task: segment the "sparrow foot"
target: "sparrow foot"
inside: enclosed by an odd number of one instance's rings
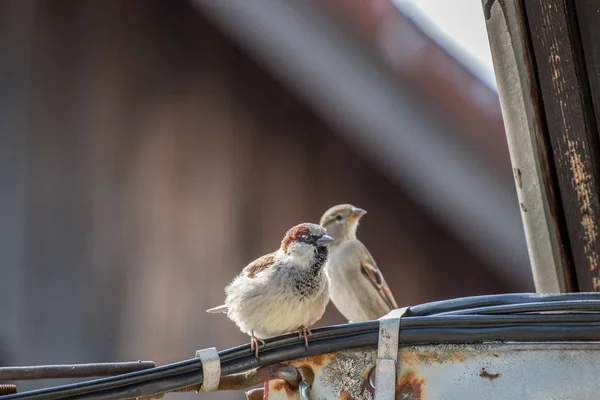
[[[266,346],[266,342],[265,341],[254,336],[253,330],[251,333],[251,342],[250,340],[251,347],[251,351],[255,351],[255,357],[258,358],[259,354],[259,348],[262,343],[263,348],[264,347]]]
[[[311,328],[301,327],[300,328],[298,332],[300,341],[304,336],[305,347],[308,348],[309,346],[308,339],[308,335],[311,335],[312,333],[310,329]]]

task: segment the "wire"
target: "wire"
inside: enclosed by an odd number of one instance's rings
[[[477,314],[481,315],[498,314],[532,313],[566,311],[570,312],[577,311],[600,311],[600,300],[570,300],[568,301],[534,302],[526,304],[511,304],[479,307],[471,309],[456,311],[450,311],[438,314],[438,316],[445,315],[460,315]]]
[[[517,304],[536,302],[565,301],[582,300],[600,300],[600,295],[597,293],[577,293],[555,294],[521,293],[510,294],[488,295],[466,297],[439,301],[427,303],[410,307],[409,312],[409,316],[416,316],[437,315],[445,312],[452,311],[466,310],[481,307],[500,305]]]
[[[400,344],[405,345],[425,345],[514,341],[523,342],[550,341],[596,341],[600,336],[600,294],[589,293],[553,295],[517,294],[479,296],[429,303],[412,307],[408,310],[407,317],[401,319]],[[2,400],[104,399],[109,400],[125,399],[147,396],[202,383],[202,365],[198,358],[146,370],[105,378],[3,396]],[[295,333],[267,340],[258,360],[254,356],[248,344],[219,352],[222,375],[238,373],[269,364],[344,350],[377,346],[379,327],[378,320],[359,323],[347,324],[315,329],[310,337],[310,347],[306,349]],[[559,310],[560,314],[541,314]]]

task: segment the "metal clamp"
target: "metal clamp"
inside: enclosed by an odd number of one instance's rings
[[[392,310],[392,311],[379,319],[380,323],[379,332],[378,348],[376,364],[375,389],[375,400],[395,400],[396,372],[399,343],[400,320],[409,308],[407,307]]]
[[[221,374],[221,370],[220,359],[216,348],[213,347],[196,351],[196,358],[200,358],[202,363],[203,381],[200,391],[205,392],[218,391]]]

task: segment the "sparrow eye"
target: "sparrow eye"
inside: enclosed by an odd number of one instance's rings
[[[340,215],[338,215],[334,218],[338,221],[341,221],[342,220],[342,216]]]
[[[311,235],[303,235],[302,237],[302,241],[308,244],[313,244],[317,239],[315,236]]]

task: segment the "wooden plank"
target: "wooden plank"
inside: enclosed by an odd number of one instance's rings
[[[599,231],[600,211],[597,169],[600,154],[598,149],[596,131],[591,108],[591,101],[583,60],[574,24],[573,6],[558,0],[537,0],[524,2],[531,34],[534,55],[558,180],[566,221],[570,245],[580,291],[600,291],[600,238]],[[569,35],[573,34],[574,43]]]
[[[482,0],[488,33],[507,138],[528,248],[536,289],[540,293],[571,292],[578,291],[568,244],[568,236],[552,154],[543,106],[539,92],[538,81],[530,48],[530,37],[522,4],[517,1],[504,3]]]
[[[600,46],[597,45],[600,43],[600,2],[596,0],[574,0],[577,21],[585,60],[587,76],[589,83],[590,90],[596,123],[597,129],[597,121],[600,121]]]

